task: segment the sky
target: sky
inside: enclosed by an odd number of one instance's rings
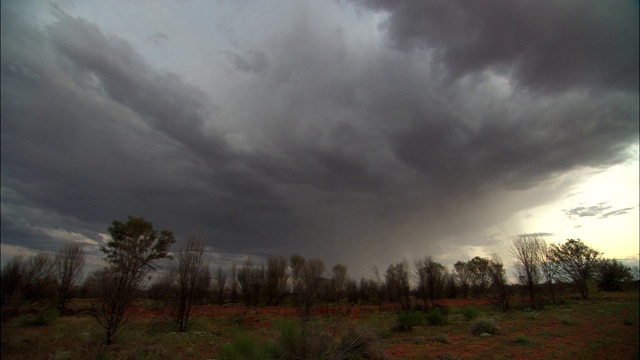
[[[58,250],[66,240],[82,243],[90,257],[89,266],[100,266],[99,246],[106,242],[110,223],[134,214],[152,222],[157,229],[171,229],[180,242],[192,236],[205,240],[211,266],[276,255],[318,257],[329,266],[343,262],[353,277],[371,276],[374,264],[383,270],[392,263],[429,256],[447,265],[476,256],[500,255],[507,265],[513,262],[508,250],[511,239],[522,234],[538,234],[555,243],[578,237],[608,257],[639,263],[639,14],[637,1],[409,1],[375,0],[337,1],[58,0],[48,1],[1,1],[1,245],[3,265],[14,254]]]

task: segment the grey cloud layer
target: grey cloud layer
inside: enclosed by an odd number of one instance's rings
[[[36,227],[70,230],[97,240],[112,219],[123,219],[129,214],[144,216],[182,236],[202,234],[217,251],[261,254],[298,252],[343,261],[369,261],[396,256],[421,241],[439,250],[440,240],[500,221],[514,212],[550,198],[510,200],[508,194],[540,185],[565,172],[582,167],[604,167],[627,160],[629,146],[638,142],[637,33],[623,6],[599,9],[566,2],[566,6],[591,17],[569,23],[566,14],[550,14],[540,5],[491,3],[489,8],[469,8],[457,2],[389,4],[378,2],[367,5],[390,12],[385,28],[395,48],[361,51],[348,47],[338,31],[329,36],[301,23],[288,35],[260,49],[248,49],[223,54],[245,80],[233,93],[235,104],[221,104],[177,75],[156,70],[127,42],[107,34],[90,22],[65,15],[44,30],[2,13],[2,241],[37,248],[54,248]],[[608,23],[614,24],[594,39],[593,32]],[[571,62],[566,59],[572,50],[581,56]],[[502,86],[500,75],[517,82]],[[485,245],[492,239],[478,239],[471,245]],[[467,24],[464,32],[454,30],[460,22]],[[544,19],[546,26],[536,26],[535,19]],[[450,72],[442,77],[442,65]],[[509,33],[523,33],[519,39]]]

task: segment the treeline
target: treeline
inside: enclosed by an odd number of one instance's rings
[[[425,309],[436,305],[439,299],[477,297],[488,298],[501,309],[509,309],[514,295],[519,295],[532,307],[557,300],[560,291],[570,287],[586,299],[593,283],[602,291],[620,290],[635,277],[631,269],[616,260],[602,258],[602,254],[578,240],[570,239],[562,244],[548,244],[543,237],[521,236],[514,238],[509,249],[516,261],[515,266],[518,284],[510,284],[502,260],[496,256],[489,258],[477,256],[469,260],[456,262],[451,269],[427,256],[410,264],[406,261],[392,264],[382,273],[374,266],[372,278],[351,279],[344,264],[336,264],[329,269],[321,259],[298,256],[269,256],[265,263],[255,264],[250,259],[226,268],[219,266],[212,270],[206,261],[204,243],[191,239],[171,254],[168,249],[176,242],[171,231],[156,231],[150,222],[138,217],[129,217],[127,222],[114,221],[109,228],[111,239],[102,249],[108,266],[92,273],[80,284],[85,255],[78,244],[67,244],[55,256],[42,253],[30,257],[16,256],[2,268],[2,302],[3,306],[49,301],[63,311],[69,297],[83,297],[92,299],[92,313],[106,332],[106,342],[110,344],[116,332],[136,315],[129,311],[135,299],[148,298],[162,302],[180,330],[185,332],[194,305],[209,303],[241,303],[249,306],[285,304],[298,307],[303,317],[308,317],[313,306],[321,303],[342,304],[371,304],[396,303],[399,309],[406,310],[419,306]],[[157,260],[170,259],[169,267],[150,284],[148,275],[158,269]]]

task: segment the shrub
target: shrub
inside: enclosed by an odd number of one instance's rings
[[[414,326],[422,324],[426,321],[424,316],[421,312],[415,311],[403,311],[398,313],[397,324],[394,326],[393,330],[400,332],[407,332],[411,331]]]
[[[378,359],[382,360],[387,358],[385,354],[377,345],[377,340],[374,335],[367,331],[354,327],[350,327],[340,338],[338,347],[336,349],[330,357],[332,359]]]
[[[333,329],[329,331],[324,331],[316,325],[304,321],[300,327],[293,322],[289,321],[281,323],[280,327],[281,337],[280,335],[281,358],[290,359],[386,359],[385,353],[378,348],[376,337],[369,332],[351,326],[346,329]]]
[[[479,311],[476,307],[470,306],[468,306],[464,308],[463,307],[462,314],[465,320],[470,321],[476,319],[479,315]]]
[[[435,308],[428,311],[425,316],[427,322],[431,325],[443,325],[447,322],[447,318],[442,312],[439,308]]]
[[[470,332],[475,335],[488,334],[496,334],[498,329],[496,323],[491,319],[482,317],[476,320],[471,324],[470,328]]]
[[[59,314],[58,310],[52,308],[52,309],[39,310],[36,314],[29,314],[25,315],[20,318],[19,326],[23,327],[26,326],[43,326],[48,325],[58,318]]]

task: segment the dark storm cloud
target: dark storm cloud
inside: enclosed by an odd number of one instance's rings
[[[514,75],[524,86],[561,91],[568,88],[596,85],[617,90],[637,91],[639,74],[638,70],[639,48],[637,2],[622,0],[617,1],[597,2],[575,0],[561,1],[508,1],[496,0],[479,2],[458,0],[450,1],[421,1],[363,0],[357,2],[373,9],[388,11],[389,17],[385,25],[389,39],[396,48],[403,50],[424,48],[433,50],[437,60],[447,68],[454,79],[472,73],[488,69]]]
[[[638,92],[629,82],[637,78],[637,55],[627,50],[633,29],[619,38],[612,33],[630,24],[623,13],[616,22],[606,15],[615,9],[578,6],[575,13],[592,17],[569,21],[566,8],[558,14],[532,3],[487,3],[501,17],[482,7],[469,7],[458,2],[378,3],[369,6],[391,12],[385,28],[395,49],[351,49],[341,31],[321,32],[319,21],[302,14],[292,28],[259,49],[239,50],[221,55],[243,76],[243,84],[228,88],[230,103],[220,103],[176,74],[160,72],[129,42],[108,34],[91,22],[64,15],[43,30],[6,10],[2,14],[2,242],[40,248],[39,241],[54,241],[48,228],[75,232],[99,242],[110,221],[138,214],[182,237],[194,235],[206,238],[211,249],[228,254],[287,255],[296,252],[351,264],[360,261],[363,269],[426,248],[445,253],[450,245],[496,245],[496,237],[475,236],[466,241],[464,234],[496,223],[520,210],[552,200],[567,190],[561,187],[530,198],[512,198],[520,190],[533,189],[569,171],[586,167],[603,168],[629,159],[628,147],[638,142]],[[615,23],[615,30],[605,30],[595,40],[592,33],[608,22]],[[570,50],[581,52],[573,65],[565,63]],[[574,30],[560,37],[552,33],[566,27]],[[600,211],[604,217],[626,210]],[[550,28],[533,26],[544,18]],[[522,88],[553,89],[551,94]],[[439,70],[444,66],[450,73],[447,79]],[[636,68],[628,69],[628,61],[636,61]],[[568,41],[568,50],[556,42]],[[464,32],[453,25],[466,25]]]

